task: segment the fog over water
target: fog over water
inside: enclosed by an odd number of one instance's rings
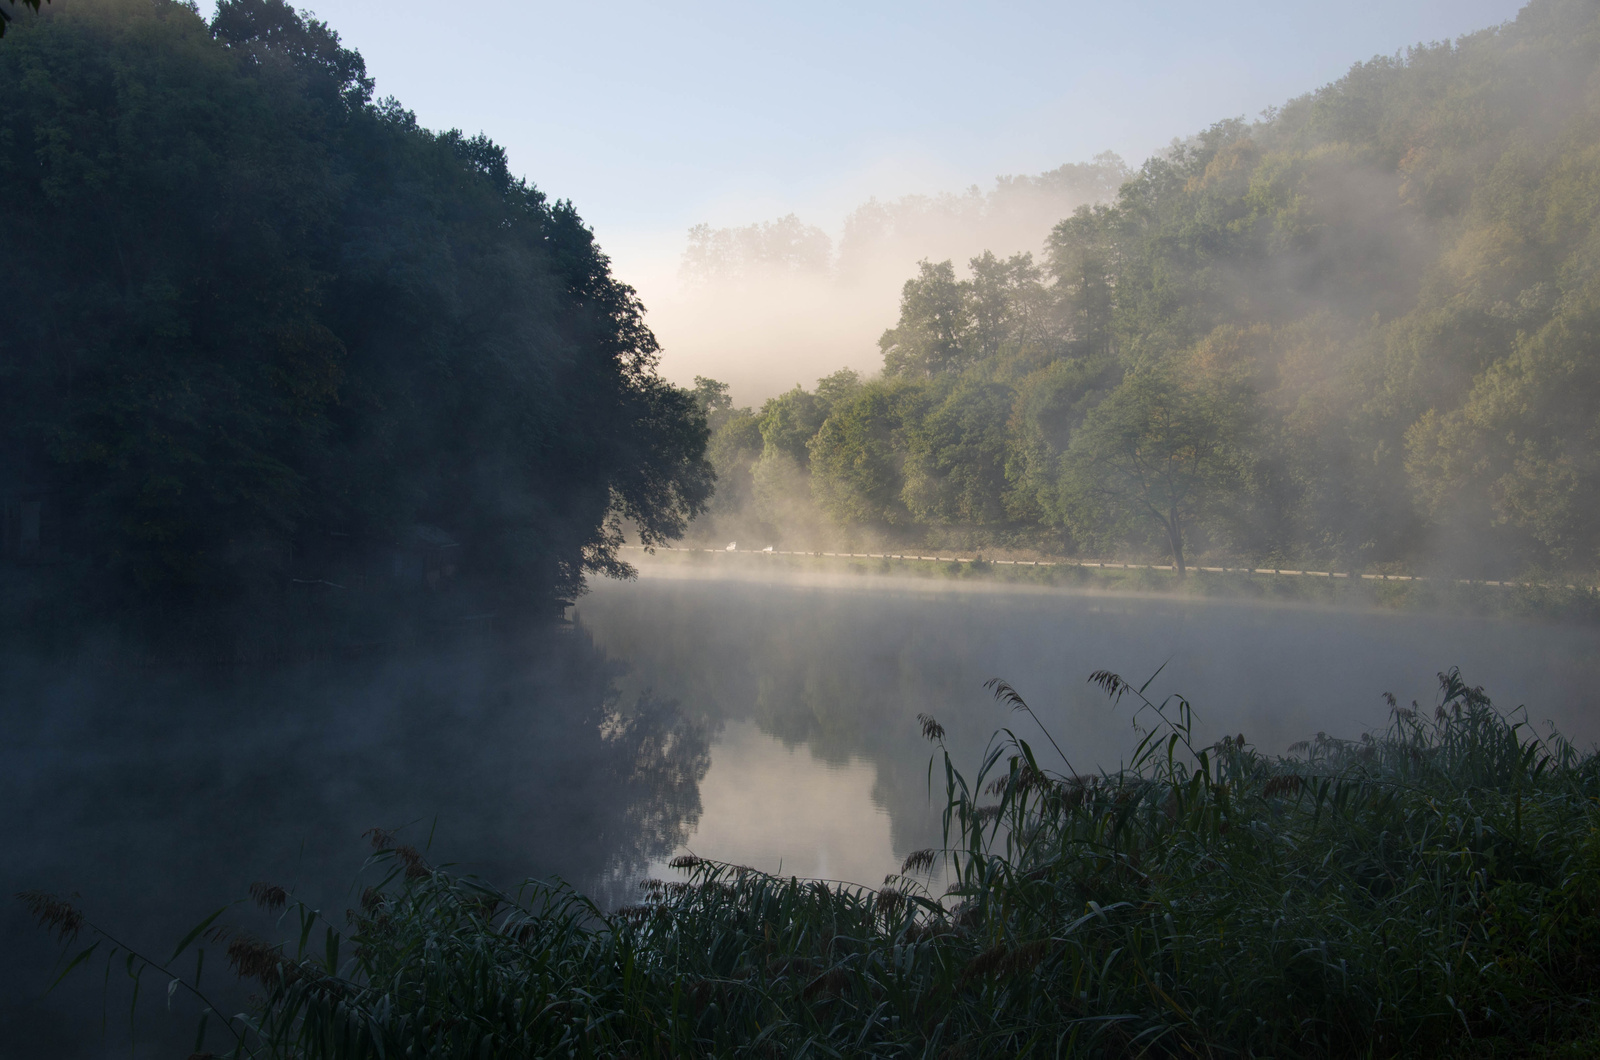
[[[0,679],[0,812],[8,842],[6,893],[32,887],[79,893],[89,916],[160,956],[192,925],[259,879],[293,885],[340,922],[373,825],[398,826],[431,857],[503,883],[556,873],[612,903],[630,900],[634,882],[683,850],[778,871],[876,884],[910,850],[938,843],[938,807],[928,799],[929,747],[917,733],[919,711],[940,719],[959,762],[970,767],[1000,725],[1042,746],[1029,721],[997,706],[981,684],[1002,675],[1029,699],[1079,771],[1115,767],[1137,741],[1130,702],[1113,707],[1085,678],[1103,666],[1140,681],[1166,663],[1152,690],[1189,696],[1202,740],[1239,732],[1269,752],[1319,731],[1348,739],[1386,721],[1383,691],[1431,705],[1436,671],[1455,664],[1506,708],[1522,702],[1586,747],[1600,738],[1591,693],[1600,675],[1593,628],[882,579],[850,575],[772,580],[646,567],[637,582],[601,582],[577,604],[568,630],[417,647],[401,656],[221,673],[152,673],[114,664],[111,652],[55,667],[9,660]],[[108,1039],[99,1037],[100,976],[80,976],[40,1003],[54,947],[10,902],[0,923],[7,954],[0,1056],[127,1056],[126,991],[113,981]],[[160,1003],[141,1005],[139,1055],[167,1055],[192,1041],[192,1019],[181,1003],[170,1018]]]
[[[281,885],[340,930],[387,869],[369,860],[395,836],[433,866],[502,887],[557,880],[610,911],[662,894],[681,854],[872,889],[943,838],[944,750],[969,778],[1001,740],[1025,740],[1056,775],[1116,772],[1166,719],[1138,693],[1113,702],[1090,676],[1108,670],[1193,719],[1194,747],[1232,736],[1270,756],[1319,736],[1349,742],[1390,725],[1395,701],[1433,718],[1441,673],[1453,670],[1538,734],[1600,749],[1600,141],[1600,0],[1357,0],[1338,11],[1249,0],[1135,5],[531,5],[483,0],[462,19],[412,0],[327,0],[326,23],[274,0],[0,0],[0,167],[17,208],[0,215],[0,255],[14,284],[0,347],[0,1060],[187,1057],[200,1011],[246,1012],[253,989],[228,968],[228,941],[317,938],[246,899],[254,886]],[[1325,1012],[1423,1013],[1413,1038],[1381,1019],[1310,1019],[1304,990],[1357,963],[1304,939],[1356,937],[1316,874],[1193,876],[1231,938],[1259,926],[1259,999],[1285,997],[1282,1043],[1330,1028],[1379,1026],[1378,1045],[1497,1025],[1505,993],[1467,1007],[1449,975],[1428,1004],[1391,1003],[1414,978],[1389,974],[1395,888],[1354,852],[1373,921],[1371,1009],[1327,993]],[[950,1056],[992,1038],[994,992],[1071,967],[1059,925],[1127,865],[1082,860],[1059,871],[1056,909],[1014,930],[956,904],[886,941],[930,940],[945,978],[872,1032],[914,1028]],[[746,964],[824,1014],[866,997],[828,930],[817,954],[766,952]],[[1149,1043],[1119,999],[1106,961],[1101,994],[1044,988],[1019,1033],[1038,1037],[1037,1014]],[[730,1040],[727,977],[630,962],[623,993],[665,968],[673,1022],[689,998],[703,1033]],[[195,925],[220,912],[197,1001],[158,967]],[[1548,867],[1501,856],[1522,842],[1525,769],[1504,787],[1516,827],[1480,844],[1522,887]],[[63,897],[94,925],[69,947],[41,927],[36,891]],[[1178,1006],[1250,1031],[1277,1027],[1228,984],[1230,1002]],[[1146,784],[1153,827],[1220,818]],[[1482,933],[1510,955],[1451,968],[1555,967],[1499,928]],[[1523,619],[1421,610],[1504,591],[1483,608],[1542,614]],[[1181,983],[1192,933],[1174,925],[1158,943]],[[1319,933],[1279,930],[1299,896]],[[1144,881],[1169,879],[1135,843],[1127,859]],[[1393,602],[1395,610],[1317,605],[1290,596]],[[52,988],[71,953],[99,938],[102,949]],[[1426,970],[1442,937],[1430,927],[1413,946]],[[131,950],[154,962],[137,985],[122,973]],[[1312,790],[1285,770],[1262,795]],[[1014,711],[990,690],[998,679],[1032,706]],[[200,980],[193,948],[169,972]],[[1578,1014],[1600,980],[1577,978]]]
[[[579,620],[609,652],[629,657],[626,685],[696,705],[714,718],[747,720],[788,747],[805,747],[819,772],[854,778],[865,762],[876,770],[872,799],[890,815],[892,849],[850,862],[889,872],[907,851],[938,842],[937,815],[927,796],[928,746],[919,739],[916,716],[926,711],[943,723],[958,763],[975,766],[988,739],[1003,725],[1043,748],[1045,742],[1029,720],[1000,708],[982,684],[1002,676],[1028,700],[1080,772],[1117,768],[1138,741],[1132,702],[1113,706],[1086,678],[1105,667],[1139,683],[1161,670],[1149,690],[1152,700],[1178,693],[1192,702],[1201,741],[1242,732],[1257,746],[1274,754],[1321,731],[1348,740],[1388,722],[1384,692],[1432,706],[1439,672],[1455,665],[1505,710],[1523,704],[1542,733],[1548,720],[1582,747],[1600,741],[1600,718],[1591,691],[1600,671],[1594,628],[1439,616],[948,583],[851,575],[764,579],[713,569],[646,568],[637,583],[599,585],[576,609]],[[784,848],[784,836],[827,809],[796,797],[789,821],[771,820],[765,830],[718,823],[713,843],[709,815],[689,844],[697,854],[777,870],[806,873],[805,852]],[[760,817],[767,804],[751,799],[747,812]],[[858,882],[878,882],[864,866]]]

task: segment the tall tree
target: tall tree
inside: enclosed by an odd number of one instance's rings
[[[1197,380],[1169,364],[1132,372],[1089,416],[1074,436],[1067,454],[1066,473],[1074,521],[1088,536],[1138,520],[1158,528],[1180,577],[1186,573],[1185,544],[1197,520],[1233,496],[1242,484],[1249,443],[1250,410],[1245,395],[1214,380]]]
[[[421,524],[449,531],[484,591],[507,602],[542,603],[580,591],[587,572],[628,573],[618,551],[627,525],[648,544],[678,534],[710,494],[706,420],[694,397],[659,378],[657,345],[634,290],[619,282],[577,212],[508,172],[504,151],[485,137],[426,131],[395,102],[373,103],[363,60],[330,30],[278,0],[222,0],[208,25],[191,5],[170,0],[76,0],[14,25],[0,56],[0,172],[19,198],[0,217],[0,268],[14,283],[0,335],[0,494],[29,488],[59,499],[77,562],[53,569],[65,588],[91,589],[112,605],[228,600],[280,586],[333,537],[381,554]]]
[[[822,509],[840,523],[885,526],[902,525],[910,520],[902,500],[904,456],[898,451],[897,436],[903,428],[905,404],[911,390],[906,385],[881,381],[864,385],[851,399],[834,408],[809,446],[813,493]]]
[[[963,368],[971,359],[967,341],[970,324],[969,299],[965,285],[957,281],[952,260],[934,264],[925,260],[919,263],[919,276],[906,281],[902,291],[899,323],[879,338],[886,374],[923,377]]]

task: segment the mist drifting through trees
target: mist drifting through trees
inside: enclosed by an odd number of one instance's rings
[[[1600,613],[1600,7],[1593,0],[1532,0],[1513,23],[1355,66],[1345,78],[1250,120],[1226,118],[1133,167],[1111,152],[982,189],[868,201],[833,235],[792,214],[730,229],[696,226],[682,260],[683,293],[651,320],[572,204],[512,173],[505,150],[486,135],[426,129],[394,98],[377,98],[362,55],[284,0],[0,0],[0,819],[14,837],[0,888],[0,1054],[102,1056],[124,1013],[131,1056],[1552,1056],[1600,1053],[1600,759],[1591,632]],[[590,577],[635,575],[623,549],[688,540],[645,584],[611,584],[576,607]],[[629,131],[578,95],[556,101],[601,132]],[[698,344],[665,352],[654,326]]]
[[[898,322],[881,335],[881,372],[838,376],[770,400],[759,410],[717,410],[712,452],[723,488],[704,533],[807,545],[835,541],[909,542],[1085,555],[1131,553],[1181,565],[1195,554],[1251,564],[1370,570],[1443,570],[1478,578],[1552,571],[1591,579],[1600,560],[1600,276],[1594,188],[1600,22],[1592,5],[1571,0],[1536,0],[1508,25],[1355,66],[1345,78],[1250,121],[1224,120],[1143,163],[1106,202],[1082,204],[1047,231],[1039,250],[922,263],[902,287]],[[807,264],[827,247],[791,217],[763,228],[694,232],[685,267],[698,273],[739,253]]]

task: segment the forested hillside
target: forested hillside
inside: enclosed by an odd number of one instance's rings
[[[1345,78],[1252,121],[1225,120],[1146,162],[1111,204],[1080,209],[1049,232],[1044,254],[924,264],[904,286],[898,324],[882,336],[883,374],[866,382],[845,374],[771,401],[761,411],[737,410],[706,380],[700,398],[714,419],[713,455],[725,485],[710,526],[792,540],[807,534],[1095,553],[1222,557],[1332,569],[1447,569],[1478,576],[1543,570],[1594,573],[1600,558],[1600,9],[1590,0],[1533,0],[1512,24],[1355,66]]]
[[[470,582],[497,603],[543,605],[579,589],[586,571],[616,571],[624,520],[650,542],[679,532],[711,490],[705,424],[689,395],[657,377],[657,347],[633,290],[617,281],[577,212],[508,172],[505,152],[485,137],[426,131],[393,99],[375,102],[362,59],[326,27],[276,0],[223,0],[208,25],[191,5],[167,0],[73,0],[15,20],[0,47],[0,270],[6,278],[0,345],[0,477],[8,556],[44,579],[51,601],[69,597],[97,611],[243,601],[299,584],[352,588],[409,574]]]
[[[849,213],[834,237],[792,213],[763,223],[716,228],[704,223],[690,229],[675,288],[667,284],[652,299],[652,325],[670,348],[674,369],[679,378],[706,375],[729,383],[733,391],[763,400],[802,379],[810,379],[845,366],[870,374],[878,365],[874,342],[892,313],[904,277],[921,258],[968,258],[987,249],[1003,255],[1036,247],[1050,227],[1080,205],[1111,201],[1132,171],[1109,151],[1088,162],[1062,165],[1043,173],[1000,175],[986,192],[974,184],[961,194],[913,194],[887,199],[870,198]]]

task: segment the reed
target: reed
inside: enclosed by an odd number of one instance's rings
[[[529,883],[510,893],[427,864],[420,853],[375,834],[377,880],[346,924],[333,925],[273,887],[256,889],[262,905],[287,905],[294,936],[282,947],[230,938],[229,959],[260,987],[254,1009],[229,1023],[228,1055],[260,1057],[707,1056],[1592,1056],[1600,958],[1600,762],[1556,736],[1542,739],[1451,670],[1431,711],[1394,704],[1389,728],[1349,743],[1319,735],[1282,757],[1260,753],[1241,735],[1202,745],[1186,700],[1155,701],[1114,673],[1093,676],[1111,698],[1135,697],[1146,734],[1123,769],[1079,774],[1055,745],[1002,729],[972,773],[957,768],[935,719],[922,719],[945,790],[943,849],[916,852],[878,889],[785,878],[693,857],[674,862],[684,879],[644,881],[639,903],[610,913],[562,884]],[[94,933],[68,908],[33,897],[44,923]],[[997,698],[1034,723],[1029,705],[1003,682],[992,683]],[[210,925],[185,945],[220,937]]]

